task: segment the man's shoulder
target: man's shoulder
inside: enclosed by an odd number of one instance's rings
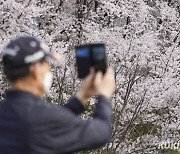
[[[53,122],[62,120],[62,122],[65,115],[67,116],[71,114],[69,110],[62,106],[61,105],[49,103],[42,100],[36,103],[33,103],[33,107],[32,105],[31,110],[29,113],[29,118],[30,122],[37,123],[41,123],[45,121],[47,122],[51,122],[51,121]]]
[[[6,112],[6,110],[9,111],[13,111],[9,113],[12,115],[14,115],[13,114],[19,117],[31,125],[33,123],[37,123],[45,121],[59,120],[56,118],[59,117],[68,112],[66,108],[62,107],[61,105],[53,104],[42,99],[32,98],[32,97],[30,98],[22,98],[4,99],[0,104],[0,110],[4,111],[3,112],[2,114]]]

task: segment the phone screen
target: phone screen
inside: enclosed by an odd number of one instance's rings
[[[88,48],[84,47],[76,47],[76,52],[75,50],[76,57],[76,61],[78,72],[78,78],[82,78],[81,79],[87,76],[88,75],[90,70],[89,70],[91,62],[90,64],[90,53]]]
[[[107,61],[106,57],[105,46],[104,44],[96,44],[98,45],[94,45],[92,48],[93,62],[96,72],[97,71],[103,71],[103,73],[105,73],[107,65]]]
[[[98,61],[99,60],[105,59],[104,58],[105,54],[105,50],[104,47],[98,46],[100,47],[95,47],[92,49],[93,53],[93,59]]]
[[[81,58],[89,58],[89,52],[87,48],[79,48],[81,49],[77,49],[76,52],[76,57]]]

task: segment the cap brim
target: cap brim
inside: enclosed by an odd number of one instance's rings
[[[50,63],[54,65],[58,65],[56,66],[62,65],[63,61],[64,61],[64,57],[60,55],[57,53],[50,53],[52,54],[48,54],[45,56],[45,60]]]

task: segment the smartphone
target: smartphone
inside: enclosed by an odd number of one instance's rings
[[[78,78],[82,79],[86,77],[89,73],[90,72],[90,68],[93,67],[97,73],[97,71],[102,71],[104,75],[105,71],[106,73],[107,65],[107,60],[105,44],[101,43],[96,43],[98,44],[86,44],[80,45],[75,47],[76,63],[78,74]]]

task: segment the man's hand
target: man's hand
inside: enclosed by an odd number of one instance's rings
[[[87,105],[87,101],[88,101],[90,97],[97,95],[102,95],[108,98],[109,99],[113,93],[115,89],[114,73],[112,68],[108,68],[106,72],[103,77],[102,71],[101,73],[100,71],[95,74],[95,70],[93,69],[91,69],[90,73],[85,79],[83,83],[81,88],[76,95],[76,97],[84,104],[82,105]]]
[[[76,96],[83,104],[84,105],[86,106],[89,99],[91,97],[95,95],[96,95],[96,91],[93,84],[94,79],[95,75],[95,70],[91,68],[90,73],[84,80],[82,85],[79,91],[77,92]]]
[[[115,83],[114,76],[114,72],[112,68],[108,68],[105,74],[104,73],[104,77],[102,73],[103,72],[97,72],[94,82],[94,86],[96,90],[97,94],[95,95],[102,95],[108,98],[109,100],[112,95],[115,89]]]

